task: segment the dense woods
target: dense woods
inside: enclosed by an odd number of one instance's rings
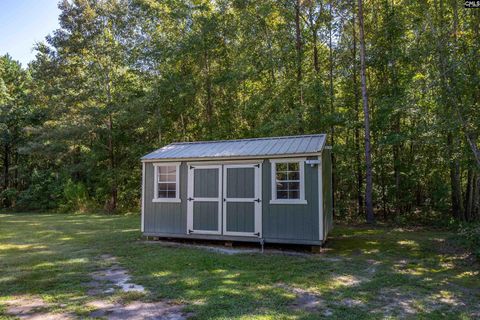
[[[10,56],[0,57],[0,199],[2,207],[23,210],[41,209],[126,211],[139,209],[141,167],[139,157],[170,142],[318,133],[327,132],[334,152],[335,215],[339,218],[365,218],[370,197],[365,192],[366,183],[371,179],[371,202],[376,219],[395,220],[434,217],[464,221],[480,220],[480,10],[466,9],[460,1],[352,0],[216,0],[76,0],[60,2],[60,28],[36,45],[37,56],[29,65],[22,67]]]

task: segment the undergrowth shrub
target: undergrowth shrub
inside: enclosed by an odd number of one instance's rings
[[[68,179],[63,188],[63,193],[64,201],[60,205],[60,211],[68,211],[79,212],[83,213],[88,212],[92,205],[88,195],[88,191],[86,186],[81,182],[75,182],[70,179]]]
[[[63,196],[62,193],[63,185],[62,181],[56,173],[47,171],[32,170],[31,179],[27,189],[20,192],[18,196],[17,207],[18,209],[27,210],[45,210],[57,208],[59,203]]]
[[[476,222],[478,223],[473,223],[461,225],[458,230],[458,235],[459,239],[462,244],[470,249],[477,259],[480,259],[480,223]]]
[[[2,191],[0,191],[0,207],[8,208],[17,206],[16,205],[17,199],[19,194],[18,190],[15,188],[7,188]]]

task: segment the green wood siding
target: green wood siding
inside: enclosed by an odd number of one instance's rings
[[[262,234],[266,241],[276,242],[314,243],[319,240],[318,175],[317,166],[305,165],[305,198],[308,204],[270,204],[271,196],[271,166],[268,159],[264,159],[262,167],[262,197]],[[185,162],[181,163],[180,170],[180,195],[181,203],[166,203],[152,202],[154,186],[154,173],[152,163],[145,163],[144,234],[174,234],[187,236],[187,179],[188,169]],[[227,220],[228,231],[253,232],[253,209],[251,210],[252,214],[244,214],[250,212],[245,206],[253,205],[253,203],[228,203],[227,213],[229,216]],[[216,218],[217,202],[203,203],[196,204],[199,215],[194,215],[194,229],[217,230],[218,222]],[[238,183],[233,183],[226,188],[230,196],[238,197],[243,196],[253,197],[253,192],[247,185],[253,185],[253,176],[248,173],[248,168],[229,172]],[[206,176],[204,178],[213,183],[204,183],[208,187],[194,186],[197,196],[217,196],[218,185],[212,181],[218,181],[218,174],[216,170],[205,169],[196,171]],[[322,158],[327,163],[325,152]],[[331,215],[327,223],[331,225]],[[238,188],[241,184],[247,187]],[[318,159],[313,156],[308,159]],[[326,166],[323,172],[330,167]],[[196,182],[202,180],[195,178]],[[329,188],[325,187],[324,192]],[[232,195],[228,189],[232,190]]]
[[[186,227],[187,207],[186,203],[187,183],[187,170],[186,166],[183,162],[179,168],[180,174],[179,184],[181,202],[179,203],[151,202],[154,197],[154,168],[152,163],[145,163],[145,183],[144,216],[144,233],[170,233],[175,234],[182,233],[182,234],[186,233]]]
[[[263,214],[262,218],[263,236],[266,240],[282,239],[319,240],[319,232],[318,228],[319,224],[318,197],[318,170],[316,166],[305,165],[305,198],[308,204],[270,204],[271,196],[271,163],[267,160],[263,162],[262,171],[262,192]],[[307,159],[316,159],[314,156]]]

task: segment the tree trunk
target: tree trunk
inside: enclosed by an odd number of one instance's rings
[[[400,147],[396,141],[392,147],[393,159],[393,164],[396,194],[396,212],[401,214],[402,210],[402,190],[400,184]],[[400,128],[400,122],[398,117],[396,117],[393,131],[398,134],[400,131],[399,126]]]
[[[474,186],[475,184],[473,195],[474,193],[473,200],[473,220],[480,221],[480,174],[477,174],[475,179],[474,182]]]
[[[454,100],[453,103],[453,108],[455,108],[456,114],[459,120],[460,128],[463,132],[468,145],[472,151],[476,164],[480,170],[480,151],[477,144],[476,138],[477,136],[470,131],[468,123],[465,120],[462,114],[462,110],[460,109],[462,104]],[[457,33],[458,33],[457,29],[459,24],[458,19],[458,6],[454,3],[452,7],[453,11],[453,48],[457,48]],[[478,35],[478,28],[476,32]]]
[[[333,54],[333,5],[331,0],[329,7],[330,22],[329,25],[329,76],[330,98],[330,112],[333,117],[334,111],[334,95],[333,72],[334,67]],[[331,135],[330,133],[331,144],[333,147],[334,143],[334,133],[335,128],[333,122],[330,129]],[[332,165],[333,167],[333,162]]]
[[[300,0],[296,0],[295,5],[295,24],[296,42],[297,64],[297,81],[299,84],[302,80],[302,41],[301,37],[300,18],[300,9],[301,7]]]
[[[7,141],[4,146],[4,174],[3,188],[4,190],[8,188],[9,186],[9,175],[10,165],[9,161],[10,159],[9,155],[10,151],[9,143]]]
[[[109,110],[108,117],[108,150],[110,169],[111,177],[110,194],[110,198],[107,205],[107,211],[112,212],[116,211],[117,205],[117,182],[115,169],[116,165],[115,158],[114,146],[113,137],[113,121],[112,110]],[[107,108],[112,108],[111,80],[109,72],[107,72],[106,79]]]
[[[109,117],[109,121],[108,125],[109,129],[109,138],[108,145],[110,164],[110,168],[112,175],[112,181],[110,193],[110,198],[108,210],[111,212],[115,211],[117,207],[117,188],[115,168],[115,158],[114,154],[113,135],[113,122],[112,115],[110,112]]]
[[[313,53],[312,57],[313,57],[313,65],[316,75],[320,72],[318,56],[318,27],[314,12],[315,12],[314,6],[317,4],[310,2],[308,8],[308,18],[305,20],[309,28],[312,35],[312,39]],[[321,13],[322,9],[322,5],[320,4],[319,12],[320,11]]]
[[[454,157],[452,149],[454,148],[454,144],[452,134],[449,133],[447,139],[447,143],[449,151],[449,159],[450,157],[449,165],[450,177],[451,193],[452,211],[453,217],[460,220],[464,220],[463,205],[461,193],[460,170],[460,165],[458,160]]]
[[[362,94],[364,117],[365,144],[366,182],[365,196],[366,214],[366,219],[368,223],[374,223],[375,221],[373,210],[373,203],[372,194],[373,190],[372,171],[370,136],[370,125],[369,112],[367,88],[366,76],[365,45],[363,11],[363,0],[358,0],[358,14],[360,42],[360,51],[361,73],[361,80]]]
[[[468,169],[467,178],[467,184],[465,192],[465,205],[464,203],[465,211],[464,215],[466,221],[471,221],[473,217],[473,208],[475,179],[475,175],[472,169],[470,168]]]
[[[18,148],[16,147],[14,152],[13,155],[14,172],[13,173],[13,184],[12,182],[13,187],[17,189],[18,191],[19,172],[18,167],[19,169],[19,157]]]
[[[394,178],[395,182],[396,204],[396,213],[402,213],[402,190],[400,184],[400,161],[401,147],[396,139],[392,147],[393,162]],[[392,55],[391,62],[392,63],[391,70],[392,81],[390,86],[393,91],[391,92],[393,97],[397,97],[398,89],[398,83],[396,71],[396,59],[394,53],[396,49],[395,42],[395,38],[392,37],[389,42],[391,47],[390,54]],[[392,132],[395,134],[396,138],[399,136],[401,129],[401,122],[400,113],[396,110],[394,110],[392,125]],[[392,14],[392,18],[395,14],[395,5],[392,0],[391,6]]]
[[[445,41],[448,34],[445,30],[440,28],[445,25],[444,14],[443,0],[439,0],[437,10],[438,14],[436,30],[436,45],[437,49],[440,85],[442,97],[446,115],[450,115],[455,111],[456,95],[454,95],[451,82],[453,81],[447,55],[449,53],[445,49],[448,45]],[[457,139],[453,139],[455,133],[452,133],[452,129],[451,126],[456,124],[448,122],[449,126],[446,130],[447,132],[447,147],[449,166],[449,170],[451,193],[451,210],[454,218],[462,220],[463,216],[463,205],[461,193],[460,170],[459,160],[454,156],[454,152],[457,147],[458,143]],[[433,3],[437,8],[437,0]]]
[[[318,74],[320,70],[319,68],[318,53],[318,43],[317,45],[318,39],[317,31],[316,29],[312,29],[312,33],[313,41],[312,39],[313,45],[313,63],[316,74]]]
[[[332,119],[334,119],[333,115],[335,114],[334,103],[335,94],[334,89],[333,72],[334,68],[333,49],[333,1],[330,1],[329,12],[330,16],[329,33],[329,73],[330,95],[330,114],[332,115]],[[332,190],[336,190],[336,160],[333,151],[331,156],[332,172]],[[335,128],[334,123],[331,123],[330,134],[331,146],[334,147],[335,141]],[[335,208],[335,204],[333,201],[332,207]],[[335,197],[332,198],[335,199]]]
[[[379,157],[380,161],[380,177],[379,181],[381,193],[381,198],[382,208],[383,220],[385,221],[387,220],[388,212],[388,204],[386,192],[386,175],[385,170],[384,157],[382,148],[379,148],[379,153],[380,153]]]
[[[303,95],[302,80],[303,76],[302,71],[303,51],[302,53],[303,47],[302,42],[301,31],[300,18],[301,2],[300,0],[296,0],[295,5],[295,31],[296,35],[295,40],[296,44],[297,66],[297,85],[299,97],[299,105],[302,106],[303,104]],[[301,107],[298,111],[298,125],[297,127],[300,134],[304,132],[303,124],[303,119],[302,115],[303,111]]]
[[[206,108],[205,110],[206,114],[207,126],[207,131],[210,139],[212,138],[213,128],[212,117],[213,119],[213,113],[212,90],[212,86],[210,70],[210,62],[209,57],[208,50],[204,50],[204,62],[205,82],[206,100],[205,104]]]
[[[319,58],[318,53],[318,27],[317,22],[314,15],[314,11],[313,6],[316,4],[310,3],[308,10],[308,19],[307,24],[310,30],[312,37],[312,44],[313,48],[312,55],[312,63],[315,73],[315,80],[318,81],[320,76]],[[316,106],[319,116],[322,112],[322,105],[319,98],[316,102]],[[319,11],[323,11],[321,5]]]
[[[359,101],[359,96],[357,80],[358,75],[357,64],[357,41],[356,32],[355,9],[355,2],[353,2],[352,24],[353,38],[353,84],[354,96],[355,118],[355,124],[354,128],[355,138],[355,153],[356,169],[357,191],[357,205],[358,215],[363,214],[364,210],[364,202],[362,190],[363,188],[363,177],[361,161],[360,131],[360,130],[357,124],[360,118]]]

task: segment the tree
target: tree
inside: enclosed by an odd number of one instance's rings
[[[459,10],[453,2],[373,1],[288,0],[282,1],[177,0],[165,1],[135,0],[76,0],[60,2],[60,27],[37,46],[37,56],[25,70],[10,62],[5,63],[0,83],[1,127],[0,155],[2,199],[19,197],[12,205],[35,203],[43,207],[75,210],[82,203],[111,212],[138,208],[140,169],[138,159],[144,154],[173,141],[221,139],[327,132],[335,154],[335,214],[338,219],[356,219],[366,211],[368,220],[373,221],[373,203],[379,204],[375,219],[409,219],[419,213],[437,218],[437,213],[460,220],[480,220],[480,176],[478,166],[480,126],[480,87],[472,85],[479,82],[480,16],[478,10]]]
[[[30,78],[28,74],[17,61],[14,61],[8,54],[0,57],[0,142],[2,158],[2,191],[7,192],[10,187],[14,189],[18,187],[18,181],[19,147],[25,137],[24,127],[29,124],[31,112],[31,107],[28,103],[28,87]],[[10,196],[0,197],[3,198],[3,205],[8,207],[12,204]]]
[[[368,223],[373,223],[374,219],[372,194],[373,190],[371,150],[370,131],[370,122],[369,115],[368,96],[367,89],[365,51],[364,21],[363,14],[363,0],[358,0],[358,15],[360,51],[361,71],[361,80],[362,94],[364,118],[365,146],[365,160],[366,166],[365,175],[366,179],[365,198],[366,218]]]

